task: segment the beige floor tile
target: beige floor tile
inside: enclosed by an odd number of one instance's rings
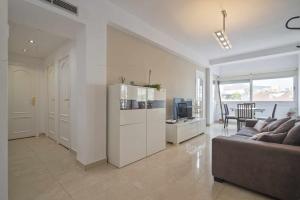
[[[221,135],[229,135],[235,132],[235,126],[231,126],[227,129],[223,129],[221,125],[215,125],[207,129],[208,134],[202,135],[179,145],[167,145],[167,149],[154,155],[120,169],[108,164],[102,165],[91,169],[87,171],[83,170],[77,163],[74,155],[66,149],[47,137],[31,138],[9,141],[9,194],[10,200],[170,200],[232,200],[236,199],[241,200],[261,200],[269,198],[241,188],[224,183],[223,184],[214,182],[211,172],[211,139],[216,136]]]

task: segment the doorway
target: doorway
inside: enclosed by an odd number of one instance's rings
[[[9,139],[18,139],[28,137],[37,136],[44,134],[58,143],[68,148],[71,148],[71,136],[70,132],[71,120],[70,114],[71,94],[71,84],[70,80],[71,66],[70,62],[72,52],[73,44],[72,40],[43,31],[31,27],[10,22],[9,55],[9,135]]]

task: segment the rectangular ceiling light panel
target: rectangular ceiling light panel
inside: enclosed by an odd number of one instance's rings
[[[228,50],[232,48],[232,46],[226,34],[223,30],[219,30],[221,31],[216,31],[214,34],[214,35],[216,39],[219,43],[222,48],[226,50]]]

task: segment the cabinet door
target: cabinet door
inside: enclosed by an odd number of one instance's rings
[[[160,151],[166,148],[166,133],[165,118],[166,112],[164,108],[163,109],[159,108],[161,109],[151,109],[147,110],[147,155],[150,155]]]
[[[133,125],[128,125],[120,126],[120,166],[118,167],[122,167],[131,163],[139,160],[145,157],[146,157],[146,125],[144,124],[131,124]]]
[[[128,100],[145,101],[146,101],[146,88],[136,86],[126,85],[121,85],[120,91],[120,95],[121,99]]]

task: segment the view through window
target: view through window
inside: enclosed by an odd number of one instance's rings
[[[237,82],[229,83],[220,83],[220,90],[222,101],[294,101],[294,77],[285,77],[283,78],[264,79],[258,80],[254,80],[251,82],[250,80],[246,81]]]
[[[240,83],[222,84],[220,86],[221,97],[222,101],[250,101],[250,82],[242,82]]]
[[[294,99],[294,81],[293,77],[288,77],[286,78],[267,79],[259,80],[253,80],[253,101],[293,101]]]

